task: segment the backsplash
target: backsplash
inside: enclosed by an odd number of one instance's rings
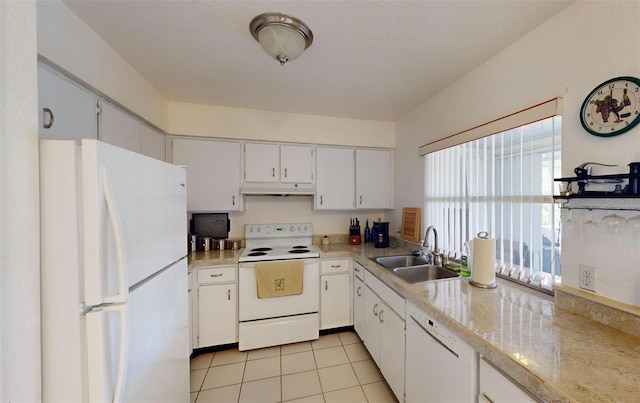
[[[562,285],[580,289],[580,265],[595,268],[594,285],[596,295],[636,307],[640,307],[640,236],[627,230],[625,221],[640,216],[640,198],[598,199],[578,199],[574,198],[565,203],[562,210],[562,243],[561,247]]]

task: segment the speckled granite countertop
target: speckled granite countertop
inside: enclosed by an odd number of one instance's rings
[[[629,334],[556,307],[552,297],[500,279],[496,289],[481,289],[470,285],[467,278],[426,283],[408,284],[368,258],[374,256],[406,254],[407,249],[395,248],[376,249],[368,245],[354,246],[344,243],[319,246],[322,252],[321,258],[352,257],[396,292],[431,315],[494,364],[542,400],[555,402],[572,401],[584,402],[599,401],[635,402],[640,400],[640,339]],[[214,264],[235,264],[241,251],[212,251],[190,254],[189,269]]]

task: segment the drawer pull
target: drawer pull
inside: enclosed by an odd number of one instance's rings
[[[337,265],[331,265],[331,268],[339,268],[342,266],[339,264]]]
[[[217,273],[219,274],[210,274],[210,277],[215,278],[223,276],[223,274],[221,273]]]

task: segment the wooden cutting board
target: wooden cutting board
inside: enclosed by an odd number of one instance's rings
[[[410,242],[419,243],[420,241],[420,232],[421,212],[421,208],[417,208],[405,207],[403,209],[402,224],[402,228],[401,235],[402,239]]]

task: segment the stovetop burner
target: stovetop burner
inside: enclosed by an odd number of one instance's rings
[[[254,248],[249,251],[251,252],[267,252],[272,250],[272,248],[268,247],[262,247],[258,248]]]
[[[267,255],[267,252],[263,251],[259,251],[255,252],[250,252],[246,255],[249,256],[262,256]]]
[[[288,252],[289,253],[294,253],[292,254],[301,253],[307,253],[311,251],[308,249],[293,249]]]
[[[308,246],[302,245],[295,245],[297,246],[292,246],[292,249],[308,249]]]

